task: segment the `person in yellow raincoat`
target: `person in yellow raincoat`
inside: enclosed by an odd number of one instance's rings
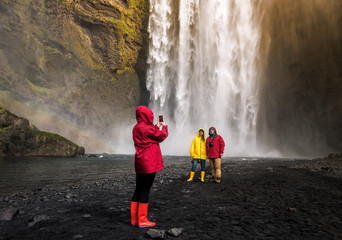
[[[192,166],[191,170],[190,177],[187,181],[193,181],[193,178],[199,161],[201,164],[201,181],[204,182],[205,173],[206,155],[206,142],[204,129],[200,128],[198,132],[198,135],[193,139],[190,150],[190,154],[192,159]]]

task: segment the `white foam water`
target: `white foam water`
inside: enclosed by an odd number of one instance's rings
[[[243,156],[258,155],[257,146],[256,124],[259,104],[257,59],[260,36],[259,18],[260,13],[255,11],[255,2],[251,0],[213,0],[209,1],[191,0],[181,0],[177,2],[170,0],[150,0],[150,15],[148,28],[150,39],[148,60],[147,83],[147,88],[150,93],[150,107],[155,114],[163,113],[169,127],[169,138],[162,144],[163,153],[180,155],[188,154],[192,138],[196,135],[199,128],[205,128],[207,134],[209,126],[214,126],[227,143],[227,155],[234,156]]]

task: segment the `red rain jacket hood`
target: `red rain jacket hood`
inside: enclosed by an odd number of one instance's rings
[[[214,127],[210,127],[209,130],[209,137],[207,137],[206,142],[206,147],[207,157],[210,158],[221,158],[221,153],[223,156],[225,145],[225,143],[223,139],[220,135],[218,135],[216,130]],[[214,129],[215,133],[215,135],[213,139],[211,138],[210,133],[210,129]],[[212,146],[210,146],[211,144],[209,143],[212,143]]]
[[[148,108],[144,106],[138,106],[136,110],[136,119],[138,123],[154,124],[153,123],[154,115],[152,111]]]
[[[144,106],[139,106],[136,110],[136,115],[137,123],[134,127],[132,132],[133,134],[133,139],[136,152],[135,155],[135,167],[136,173],[151,173],[159,171],[164,168],[161,151],[160,148],[159,143],[166,139],[168,135],[168,130],[167,126],[163,126],[161,131],[157,126],[153,125],[154,114],[150,109]]]

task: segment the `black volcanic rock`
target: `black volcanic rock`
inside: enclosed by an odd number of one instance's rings
[[[5,109],[0,107],[0,156],[71,156],[82,155],[85,153],[85,149],[79,146],[65,138],[57,134],[41,131],[34,126],[30,125],[28,120],[24,118],[15,115]]]

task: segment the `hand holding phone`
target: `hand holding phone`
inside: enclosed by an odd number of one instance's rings
[[[159,124],[160,123],[164,123],[164,121],[163,114],[159,114],[158,119]]]

